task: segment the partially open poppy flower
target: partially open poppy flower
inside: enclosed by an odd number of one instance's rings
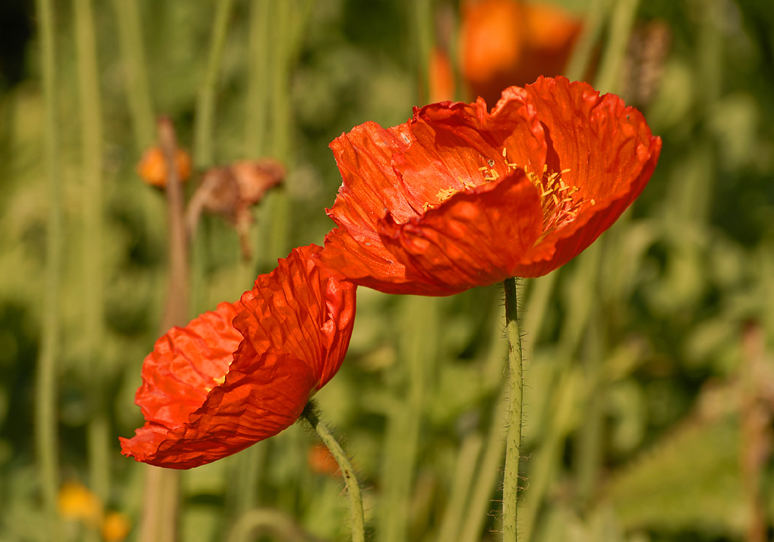
[[[444,102],[417,109],[407,123],[387,129],[371,122],[358,126],[330,143],[344,181],[332,208],[327,211],[337,225],[327,236],[321,259],[355,282],[384,292],[426,295],[448,295],[515,276],[530,277],[544,275],[575,257],[608,228],[640,193],[654,171],[662,141],[653,136],[642,115],[614,95],[601,95],[586,83],[543,77],[525,88],[509,87],[490,112],[482,98],[472,104]]]
[[[123,454],[154,465],[173,468],[190,468],[225,457],[285,429],[299,417],[310,396],[326,384],[339,368],[349,343],[355,312],[355,285],[341,280],[337,272],[320,265],[313,257],[322,249],[313,245],[295,249],[273,272],[258,277],[253,288],[234,303],[221,303],[216,310],[202,314],[183,328],[175,327],[156,342],[154,349],[145,360],[142,372],[143,382],[136,395],[136,402],[140,407],[147,423],[130,439],[120,438]]]

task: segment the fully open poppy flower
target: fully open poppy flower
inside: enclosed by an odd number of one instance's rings
[[[344,180],[333,207],[326,212],[338,225],[327,236],[321,259],[355,282],[384,292],[429,295],[447,295],[514,276],[531,277],[544,275],[577,255],[607,229],[641,192],[653,172],[661,147],[661,139],[653,136],[641,114],[610,93],[602,96],[587,84],[560,78],[542,78],[524,88],[509,87],[491,112],[481,98],[472,104],[444,102],[417,109],[407,123],[387,129],[371,122],[356,127],[330,144]]]
[[[136,395],[136,402],[140,407],[147,423],[130,439],[121,438],[122,453],[148,463],[169,468],[189,468],[219,459],[282,431],[298,418],[311,395],[322,387],[338,370],[349,343],[355,312],[355,285],[341,280],[336,272],[321,265],[312,257],[322,249],[314,245],[295,249],[273,272],[258,277],[253,288],[234,303],[221,303],[216,310],[202,314],[183,328],[175,327],[157,341],[144,363],[142,373],[143,382]]]

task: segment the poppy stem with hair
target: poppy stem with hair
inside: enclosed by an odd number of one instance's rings
[[[505,300],[506,334],[508,341],[508,360],[509,372],[508,389],[509,399],[508,425],[503,492],[503,542],[517,542],[517,510],[519,486],[519,475],[520,453],[522,433],[522,412],[523,397],[522,350],[521,339],[517,315],[517,294],[515,277],[504,280]]]
[[[364,542],[365,538],[363,508],[360,487],[353,468],[345,452],[326,425],[321,422],[315,408],[314,403],[310,401],[305,408],[301,416],[315,431],[331,453],[338,464],[345,482],[350,502],[350,517],[353,542]]]

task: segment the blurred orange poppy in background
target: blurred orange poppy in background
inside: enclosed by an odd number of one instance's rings
[[[147,149],[136,167],[137,172],[146,183],[161,188],[165,187],[167,182],[167,168],[164,156],[160,147],[155,146]],[[187,152],[181,149],[177,149],[175,157],[178,175],[181,182],[187,181],[191,174],[191,159]]]
[[[355,282],[384,292],[426,295],[447,295],[514,276],[531,277],[544,275],[577,255],[607,229],[641,192],[651,176],[660,153],[661,139],[653,136],[642,115],[613,94],[601,95],[586,83],[540,77],[532,86],[507,88],[490,113],[482,99],[470,104],[446,102],[415,108],[412,119],[388,130],[370,121],[335,139],[330,145],[344,181],[329,215],[338,226],[327,234],[321,259]]]
[[[549,4],[521,2],[514,0],[469,0],[464,3],[461,37],[460,62],[464,78],[473,96],[481,96],[489,103],[493,103],[499,96],[502,89],[511,85],[524,85],[533,81],[540,75],[555,76],[563,72],[573,46],[581,30],[581,22],[561,8]]]
[[[348,346],[355,315],[355,285],[338,279],[338,273],[318,264],[313,257],[322,249],[312,245],[296,249],[272,272],[258,277],[253,288],[234,303],[221,303],[216,310],[202,314],[183,328],[175,327],[157,341],[153,351],[146,357],[142,372],[143,382],[136,395],[136,402],[140,407],[147,423],[130,439],[120,438],[123,454],[154,465],[173,468],[190,468],[225,457],[285,429],[300,416],[311,395],[322,387],[337,372]]]

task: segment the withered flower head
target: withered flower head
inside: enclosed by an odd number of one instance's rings
[[[259,160],[244,160],[235,162],[229,165],[210,168],[204,174],[200,185],[192,197],[186,212],[186,221],[189,237],[195,230],[200,217],[203,212],[221,215],[235,227],[240,237],[245,258],[249,259],[250,248],[246,238],[252,219],[249,209],[260,202],[268,190],[282,183],[286,174],[284,166],[276,160],[268,158]]]

